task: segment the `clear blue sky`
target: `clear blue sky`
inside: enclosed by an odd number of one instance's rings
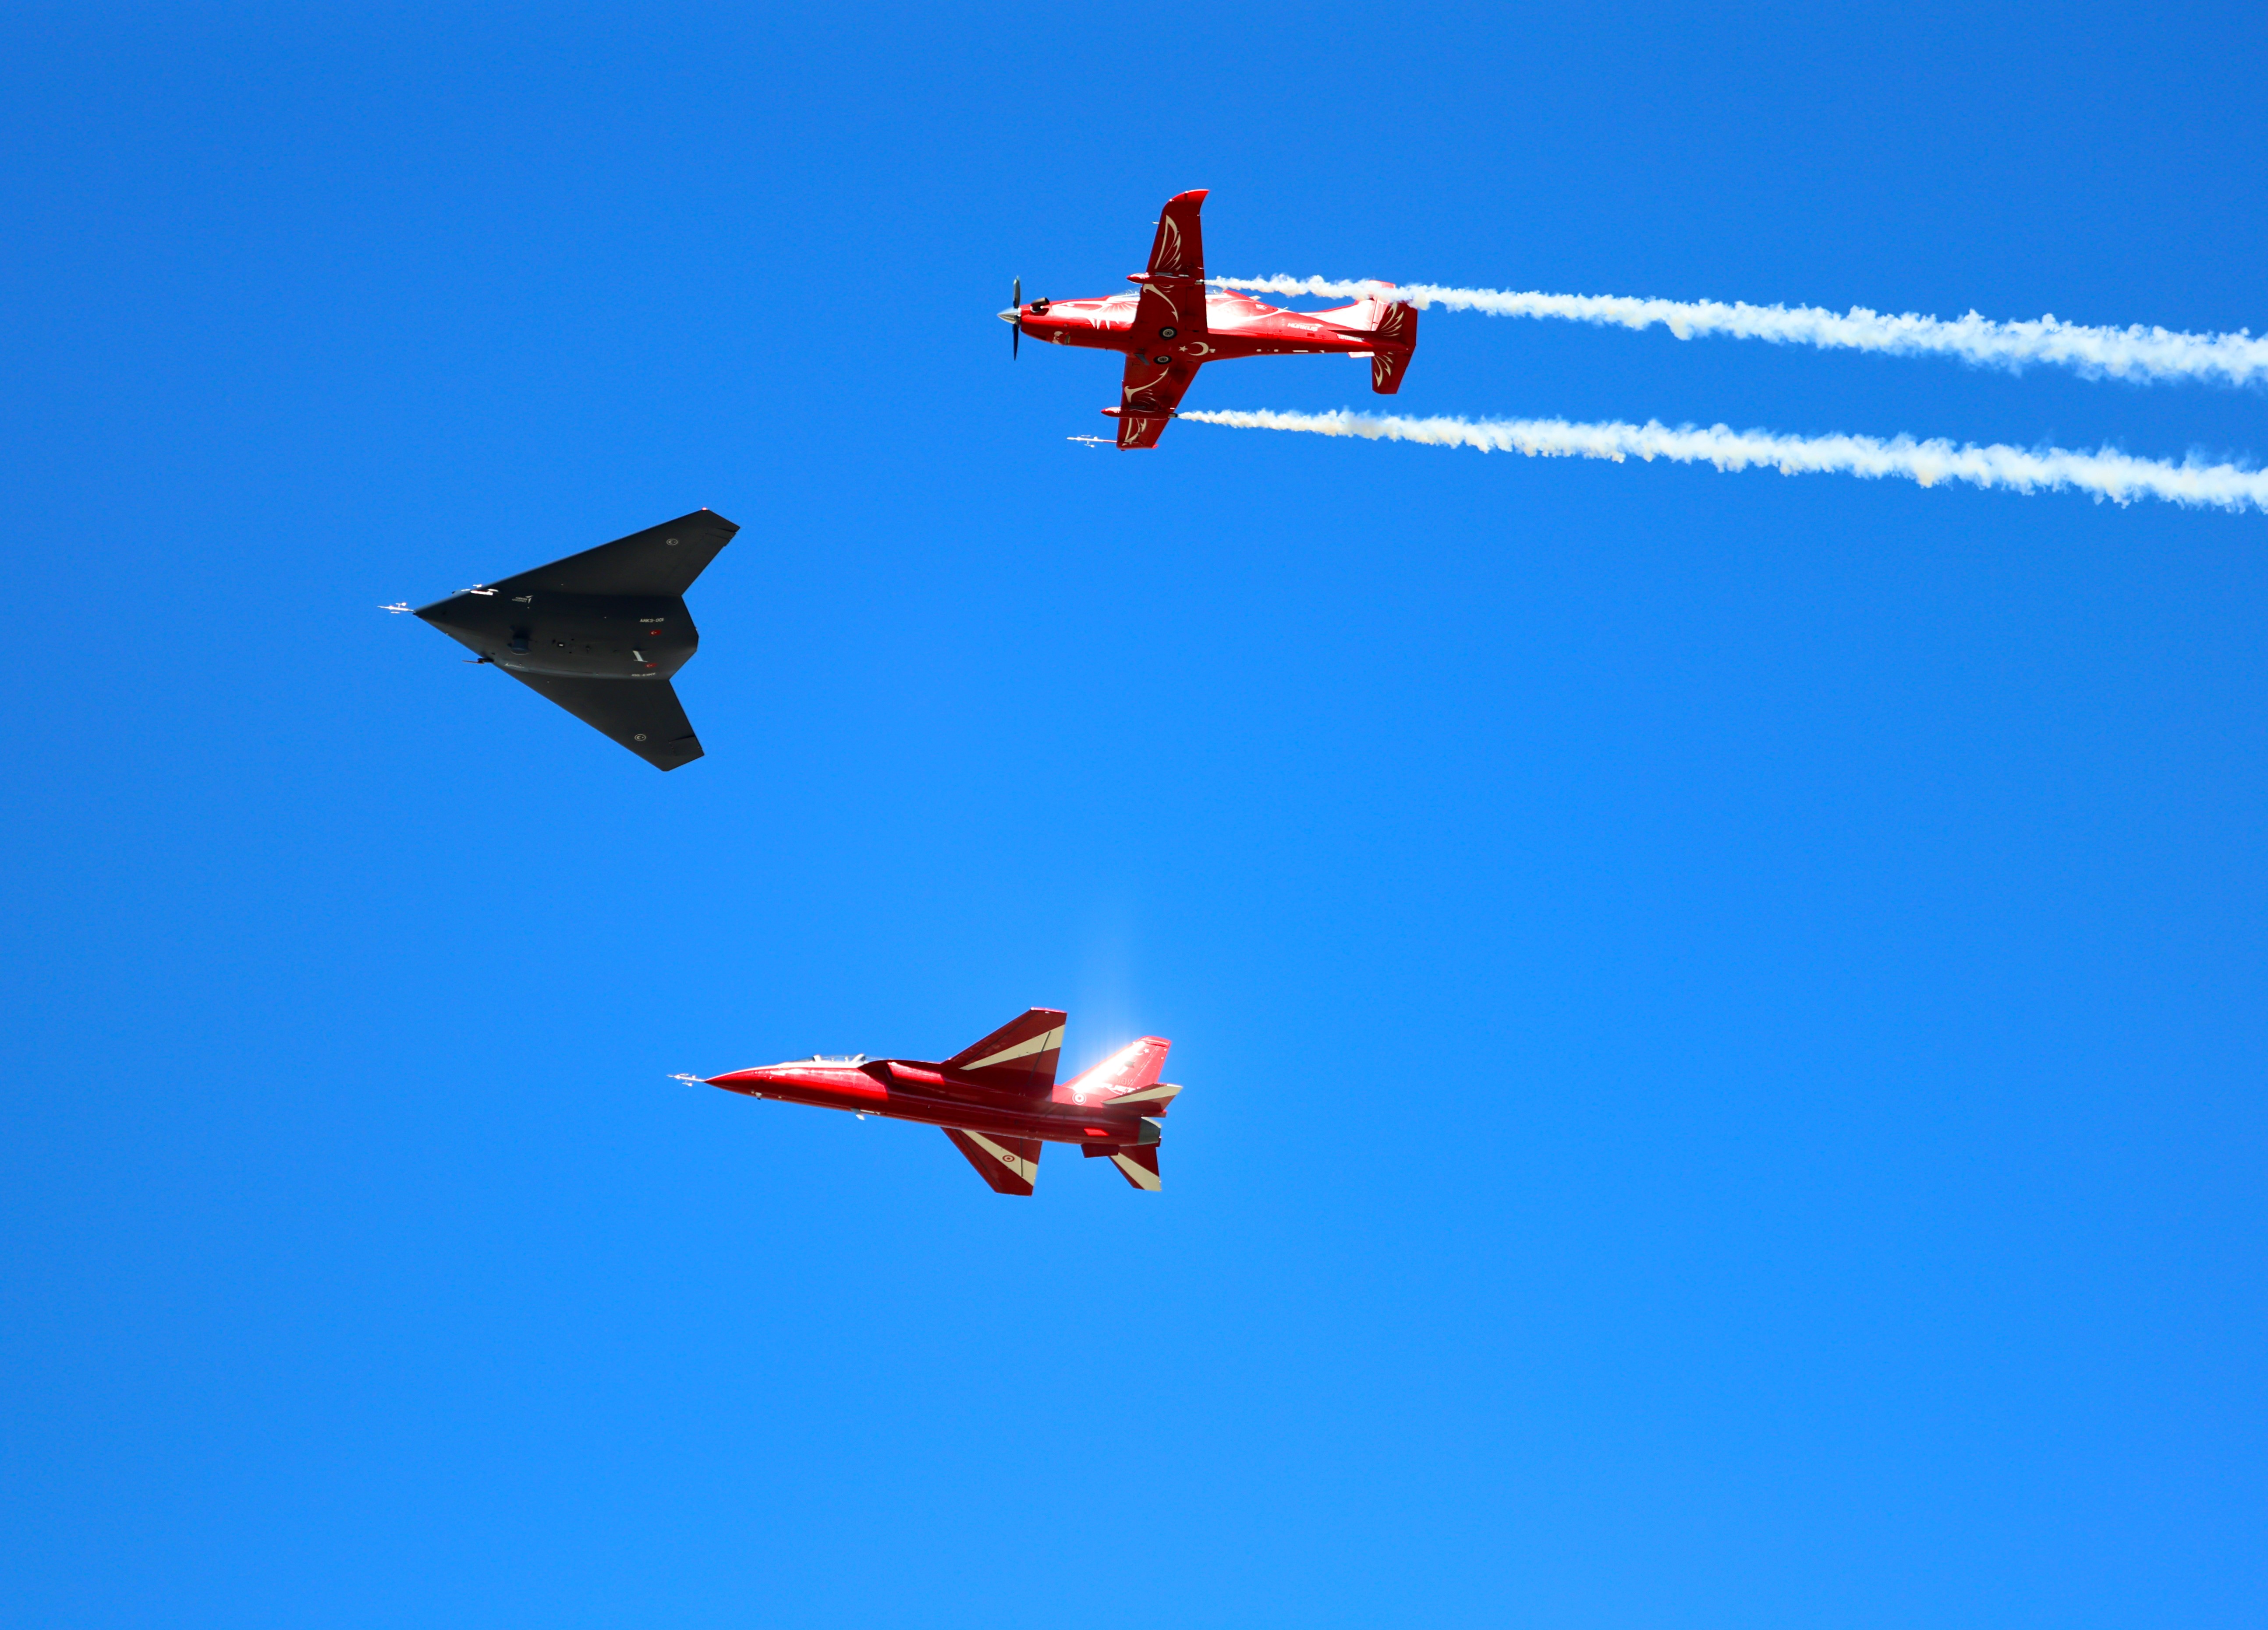
[[[1166,195],[1204,185],[1212,269],[2255,330],[2268,325],[2268,55],[2256,8],[1572,7],[133,7],[29,3],[0,23],[0,468],[18,622],[5,718],[7,1085],[0,1140],[0,1618],[49,1626],[1469,1626],[1521,1630],[2232,1630],[2268,1621],[2264,923],[2268,518],[1849,480],[1540,461],[1178,425],[1153,455],[1085,451],[1116,389],[1109,359],[1007,343],[1005,297],[1123,290]],[[2268,456],[2268,397],[1430,313],[1401,406]],[[750,1102],[667,1081],[821,1051],[940,1056],[1035,1003],[1071,1009],[1070,1066],[1145,1031],[1175,1039],[1161,1197],[1055,1149],[1030,1203],[993,1196],[934,1131]],[[705,645],[679,683],[710,756],[663,777],[380,603],[427,601],[705,505],[745,527],[695,594]],[[1209,369],[1190,407],[1366,405],[1363,364],[1315,358]]]

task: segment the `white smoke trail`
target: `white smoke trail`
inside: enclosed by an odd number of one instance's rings
[[[2268,380],[2268,337],[2254,338],[2248,329],[2231,334],[2197,334],[2137,325],[2124,328],[2066,324],[2049,314],[2035,321],[1995,321],[1973,312],[1953,321],[1912,313],[1889,316],[1861,306],[1842,314],[1819,307],[1512,291],[1278,277],[1210,279],[1222,288],[1350,299],[1389,293],[1418,307],[1480,311],[1497,315],[1552,318],[1641,329],[1659,323],[1681,339],[1713,335],[1904,355],[1940,353],[2018,372],[2032,363],[2068,367],[2088,378],[2110,377],[2145,382],[2188,379],[2243,385]]]
[[[2029,450],[1998,444],[1984,446],[1899,437],[1888,441],[1864,436],[1793,437],[1753,431],[1618,422],[1584,424],[1557,419],[1488,420],[1360,415],[1344,409],[1328,413],[1183,410],[1180,418],[1209,424],[1518,452],[1531,456],[1706,462],[1723,471],[1764,466],[1786,474],[1845,473],[1871,479],[1901,476],[1927,488],[1948,479],[2025,492],[2073,489],[2124,505],[2146,496],[2188,505],[2268,512],[2268,472],[2233,465],[2144,460],[2110,451]]]

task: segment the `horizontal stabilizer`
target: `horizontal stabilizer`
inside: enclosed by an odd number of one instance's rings
[[[1134,1187],[1153,1192],[1161,1191],[1158,1147],[1152,1146],[1117,1149],[1109,1156],[1113,1163]]]
[[[1412,304],[1373,294],[1344,307],[1307,314],[1315,321],[1329,323],[1344,336],[1368,342],[1368,348],[1352,353],[1373,361],[1373,392],[1382,395],[1396,395],[1414,354],[1418,336],[1418,312]]]
[[[1165,1113],[1165,1107],[1183,1089],[1180,1085],[1161,1081],[1111,1099],[1111,1103],[1116,1107],[1136,1105],[1154,1105],[1158,1113]]]
[[[1371,335],[1381,349],[1414,352],[1418,336],[1418,311],[1407,301],[1375,302],[1376,315],[1370,326]]]
[[[534,593],[661,597],[681,596],[739,530],[738,526],[704,509],[488,586],[506,596]]]
[[[658,679],[600,678],[520,673],[505,667],[502,670],[662,771],[669,771],[703,756],[704,752],[669,681]]]
[[[1375,311],[1368,329],[1376,348],[1372,356],[1373,393],[1382,395],[1396,395],[1414,353],[1418,335],[1418,313],[1414,306],[1403,301],[1373,300],[1366,303]]]
[[[1039,1139],[997,1138],[982,1133],[949,1127],[942,1130],[992,1189],[998,1192],[1023,1196],[1032,1196],[1043,1146]]]

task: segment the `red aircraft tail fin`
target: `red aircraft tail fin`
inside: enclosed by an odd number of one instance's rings
[[[1066,1014],[1063,1011],[1035,1007],[945,1061],[946,1067],[978,1074],[989,1083],[1010,1091],[1043,1095],[1054,1087]]]
[[[992,1189],[998,1192],[1023,1196],[1033,1195],[1043,1144],[1037,1139],[998,1137],[950,1127],[942,1130]]]
[[[1157,1103],[1159,1114],[1181,1088],[1158,1080],[1172,1043],[1165,1039],[1149,1036],[1127,1045],[1057,1090],[1057,1098],[1094,1094],[1102,1102],[1123,1104],[1131,1103]]]

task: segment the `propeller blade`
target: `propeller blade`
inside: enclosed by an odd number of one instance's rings
[[[1020,317],[1022,304],[1020,291],[1020,277],[1017,276],[1013,280],[1012,298],[1012,307],[1017,313],[1012,328],[1012,361],[1019,358],[1020,338]]]

